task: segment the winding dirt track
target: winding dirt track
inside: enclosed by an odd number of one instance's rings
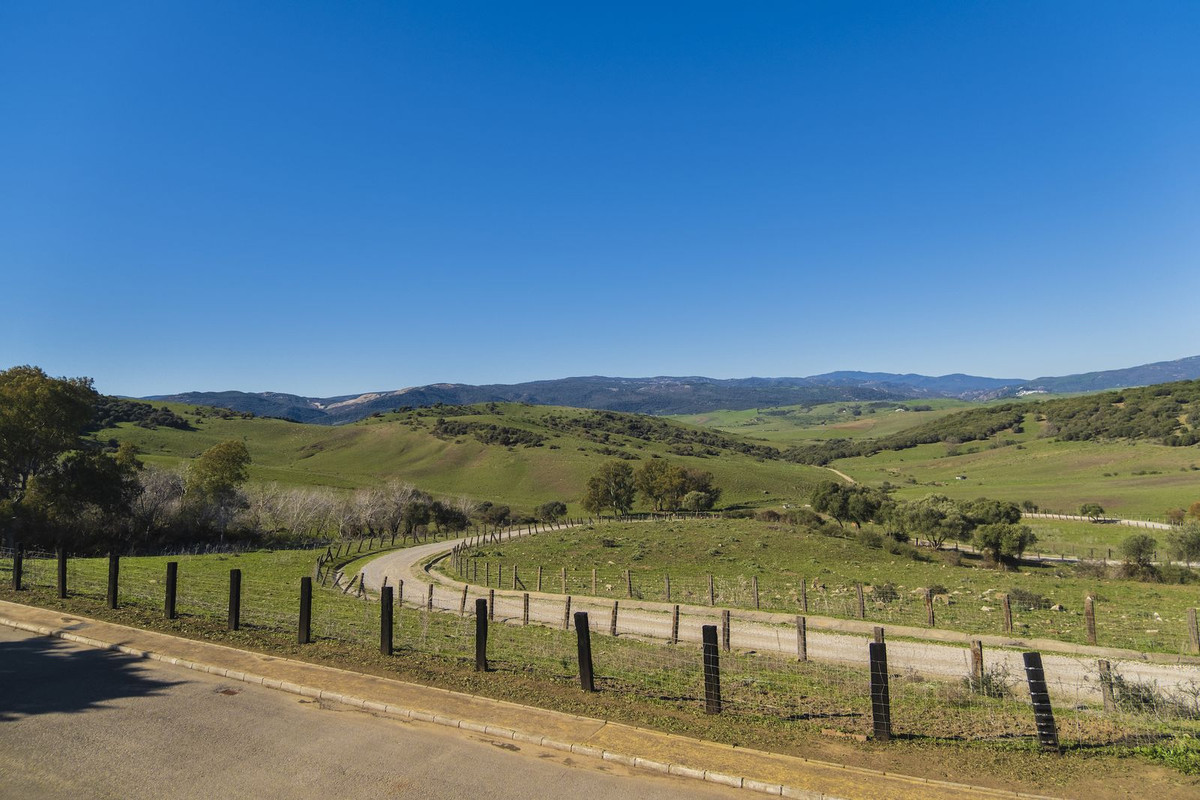
[[[989,668],[1003,666],[1012,678],[1024,677],[1021,650],[1040,650],[1052,693],[1062,702],[1094,701],[1099,695],[1097,659],[1107,659],[1125,679],[1156,683],[1164,689],[1200,687],[1200,658],[1154,654],[1046,640],[970,634],[945,630],[891,626],[887,627],[889,671],[949,679],[965,678],[970,672],[969,641],[979,639],[985,646],[984,664]],[[405,605],[424,607],[432,584],[435,608],[456,614],[461,608],[464,584],[430,568],[447,555],[460,540],[427,543],[380,556],[361,569],[367,588],[377,592],[385,580],[393,587],[403,580]],[[868,621],[807,616],[807,653],[810,660],[867,666],[874,625]],[[731,608],[731,646],[738,650],[769,651],[791,654],[797,653],[796,616]],[[619,600],[617,635],[665,643],[671,636],[672,604],[631,599]],[[566,598],[558,593],[530,592],[530,623],[563,628]],[[680,605],[679,639],[699,643],[702,625],[720,625],[722,608]],[[573,595],[570,611],[588,611],[593,634],[609,634],[613,600]],[[495,589],[495,621],[518,625],[522,624],[523,592]],[[467,586],[467,611],[473,609],[475,599],[488,597],[488,588]],[[531,535],[529,530],[513,531],[513,537]]]

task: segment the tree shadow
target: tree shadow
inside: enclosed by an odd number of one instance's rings
[[[156,695],[185,681],[165,681],[150,677],[142,668],[144,659],[115,651],[76,646],[55,637],[35,636],[14,641],[0,641],[0,723],[36,714],[59,713],[78,713],[107,707],[108,700]]]

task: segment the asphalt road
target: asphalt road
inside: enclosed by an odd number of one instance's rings
[[[486,798],[490,800],[567,797],[575,800],[745,797],[743,792],[685,779],[636,772],[614,764],[420,723],[405,722],[152,661],[81,646],[0,626],[0,799],[90,798],[130,800],[169,798]]]

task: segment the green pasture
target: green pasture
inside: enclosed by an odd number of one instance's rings
[[[1140,519],[1161,519],[1169,508],[1186,507],[1200,498],[1200,449],[1193,447],[1171,447],[1145,442],[1123,441],[1114,442],[1062,441],[1038,437],[1039,425],[1028,417],[1023,435],[1001,434],[991,442],[971,442],[960,445],[930,444],[899,451],[885,451],[870,456],[842,459],[830,464],[863,484],[877,486],[887,483],[898,488],[895,496],[908,499],[938,492],[960,500],[983,496],[1017,502],[1030,500],[1044,510],[1073,514],[1083,502],[1097,502],[1114,515]]]
[[[98,432],[97,439],[130,441],[140,449],[145,463],[168,467],[184,464],[218,441],[244,439],[253,459],[252,481],[343,489],[370,487],[396,477],[436,494],[502,502],[527,511],[548,500],[567,500],[572,514],[582,513],[576,502],[588,478],[612,455],[600,451],[606,449],[634,456],[633,465],[657,455],[687,466],[713,472],[723,492],[722,505],[770,505],[804,499],[814,483],[827,477],[826,470],[722,450],[715,456],[674,455],[666,442],[649,442],[614,434],[602,443],[548,427],[546,415],[570,416],[590,413],[575,409],[499,404],[494,413],[466,414],[446,408],[444,418],[527,430],[548,437],[541,447],[485,445],[469,434],[446,439],[433,435],[437,412],[416,416],[393,414],[338,427],[301,424],[272,419],[203,418],[191,432],[168,428],[150,430],[128,424]],[[175,404],[169,407],[187,416],[191,407]]]
[[[591,570],[597,570],[597,594],[617,598],[628,596],[625,571],[629,569],[636,597],[665,601],[666,579],[670,578],[673,602],[707,604],[707,575],[714,575],[716,604],[753,607],[752,580],[758,578],[760,608],[791,613],[799,612],[801,586],[805,587],[809,613],[849,618],[856,614],[855,583],[866,585],[866,619],[922,627],[926,621],[922,589],[940,587],[946,595],[934,605],[938,627],[973,633],[1003,634],[999,595],[1019,590],[1044,598],[1036,609],[1013,604],[1015,630],[1019,635],[1086,643],[1082,601],[1089,594],[1095,595],[1099,644],[1145,651],[1179,653],[1188,651],[1187,609],[1197,605],[1196,585],[1171,585],[1078,576],[1072,564],[1026,564],[1017,572],[984,568],[976,557],[919,549],[919,559],[860,544],[851,528],[845,538],[826,536],[804,529],[749,520],[691,520],[634,523],[605,523],[479,547],[467,561],[464,578],[483,584],[487,573],[495,586],[501,566],[508,589],[514,566],[526,588],[532,588],[538,566],[543,567],[543,590],[561,591],[561,568],[567,568],[567,592],[591,594]],[[1053,604],[1062,604],[1064,611],[1049,610]]]
[[[900,406],[906,410],[889,407],[874,407],[867,401],[852,401],[811,406],[797,405],[763,409],[727,410],[671,417],[679,422],[717,429],[730,433],[763,439],[782,447],[790,445],[837,438],[876,438],[898,432],[976,405],[965,401],[945,399],[932,399],[884,404]],[[912,411],[910,406],[932,406],[929,411]]]

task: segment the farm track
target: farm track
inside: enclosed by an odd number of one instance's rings
[[[964,679],[970,672],[969,642],[976,639],[984,642],[986,667],[1004,669],[1013,680],[1024,675],[1021,651],[1041,651],[1052,692],[1063,700],[1075,701],[1099,698],[1096,659],[1109,659],[1125,679],[1156,684],[1167,691],[1200,687],[1200,658],[1080,645],[1053,640],[967,634],[950,630],[887,626],[889,670],[948,680]],[[452,541],[431,542],[374,558],[361,569],[366,586],[377,593],[385,580],[394,587],[403,580],[405,605],[425,606],[430,584],[434,586],[434,609],[457,614],[461,607],[463,587],[467,585],[468,611],[478,597],[487,598],[489,589],[456,581],[432,568],[460,542]],[[807,652],[810,660],[867,667],[869,641],[873,641],[873,622],[807,615]],[[796,654],[795,615],[731,609],[731,646],[736,650]],[[619,600],[618,636],[666,644],[670,640],[673,604],[633,599]],[[679,639],[684,642],[700,642],[702,625],[721,625],[722,608],[680,604]],[[565,596],[556,593],[530,592],[529,623],[561,628],[564,622]],[[608,636],[612,599],[573,595],[570,610],[588,612],[593,633]],[[495,588],[495,620],[508,624],[522,625],[524,592]],[[524,529],[511,535],[531,535]]]

